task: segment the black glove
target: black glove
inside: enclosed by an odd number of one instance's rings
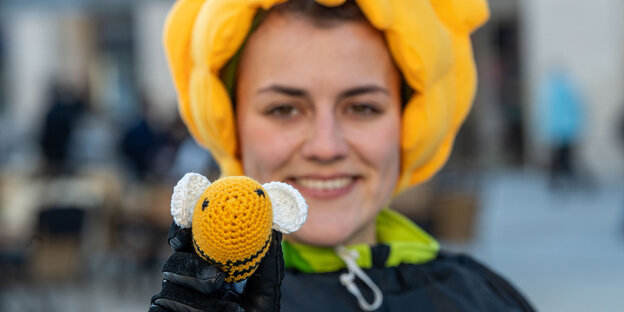
[[[225,274],[215,266],[205,261],[195,254],[192,244],[192,237],[191,230],[181,228],[174,223],[169,230],[168,241],[174,252],[163,267],[163,278],[162,289],[160,293],[152,297],[149,312],[176,311],[194,312],[205,311],[242,312],[279,311],[281,294],[280,288],[284,273],[284,265],[281,247],[282,234],[274,230],[271,244],[264,258],[255,272],[248,278],[242,293],[234,292],[224,281]]]

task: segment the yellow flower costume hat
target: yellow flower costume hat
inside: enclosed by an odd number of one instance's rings
[[[489,12],[486,0],[356,0],[357,4],[372,25],[383,32],[393,58],[409,86],[415,91],[405,107],[402,119],[401,174],[396,188],[397,192],[428,179],[446,163],[455,137],[471,106],[476,88],[476,74],[469,35],[489,18]],[[178,0],[169,13],[164,31],[164,45],[178,96],[178,103],[182,118],[196,140],[211,151],[225,176],[243,174],[238,152],[235,120],[231,100],[219,75],[220,71],[240,48],[249,32],[256,12],[260,9],[269,10],[272,6],[288,0]],[[316,0],[319,4],[331,7],[343,4],[346,0]]]

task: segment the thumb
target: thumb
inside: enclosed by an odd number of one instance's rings
[[[267,253],[254,273],[247,280],[244,293],[242,297],[242,304],[246,312],[275,311],[280,311],[281,285],[284,275],[284,263],[281,245],[282,233],[273,230],[271,244]]]
[[[168,235],[168,242],[172,249],[177,252],[185,252],[194,253],[194,250],[192,242],[192,234],[191,229],[181,227],[174,222],[173,222],[169,230]]]

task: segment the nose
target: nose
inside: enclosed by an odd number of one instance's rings
[[[315,117],[312,125],[308,131],[306,140],[302,147],[301,151],[304,158],[321,163],[332,163],[345,158],[348,153],[348,145],[343,135],[339,119],[333,113],[329,112],[323,114],[319,114]]]

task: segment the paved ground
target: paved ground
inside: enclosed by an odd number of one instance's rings
[[[472,244],[448,247],[467,251],[508,278],[527,295],[540,311],[624,311],[624,182],[591,189],[570,189],[557,192],[550,191],[543,175],[529,172],[506,172],[488,175],[484,179],[481,209],[478,220],[478,232]],[[93,265],[94,276],[78,284],[31,287],[18,286],[3,290],[0,294],[0,311],[122,311],[146,311],[150,296],[159,290],[159,275],[157,271],[119,270],[125,264],[121,261]]]
[[[624,183],[616,183],[606,186],[589,188],[575,188],[553,192],[549,188],[543,175],[527,172],[508,172],[489,176],[485,181],[483,192],[483,209],[480,215],[478,234],[472,245],[462,247],[507,277],[526,294],[540,311],[624,311]]]

